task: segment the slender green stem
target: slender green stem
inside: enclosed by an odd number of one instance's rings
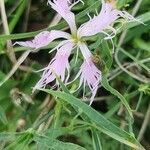
[[[4,32],[6,35],[10,35],[9,28],[8,24],[7,19],[6,13],[4,0],[0,0],[0,5],[1,15],[4,31]],[[15,54],[13,49],[11,40],[7,40],[7,49],[6,53],[7,53],[9,58],[12,62],[13,64],[16,63],[16,59]]]
[[[138,110],[142,101],[143,96],[143,92],[140,92],[139,100],[138,101],[135,111],[139,111]]]

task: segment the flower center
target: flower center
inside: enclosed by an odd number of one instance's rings
[[[82,40],[79,36],[75,35],[76,36],[72,35],[72,39],[73,43],[75,43],[77,46],[79,42],[80,43],[84,42],[83,39]]]

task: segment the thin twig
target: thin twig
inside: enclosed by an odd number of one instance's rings
[[[0,82],[0,86],[1,86],[12,76],[23,62],[27,57],[31,51],[29,50],[26,51],[22,54],[18,60],[14,65],[13,67],[3,80]]]
[[[50,23],[48,27],[51,27],[57,25],[60,21],[62,17],[58,14],[56,14],[53,19]]]
[[[140,141],[141,141],[144,134],[149,123],[150,117],[150,102],[149,105],[144,119],[142,126],[138,135],[138,138],[136,138]]]
[[[6,13],[4,0],[0,0],[0,5],[1,15],[4,31],[4,32],[6,35],[10,35],[9,28],[8,24],[7,19]],[[16,63],[16,59],[12,44],[12,41],[11,40],[7,40],[7,51],[6,52],[9,58],[13,64]]]

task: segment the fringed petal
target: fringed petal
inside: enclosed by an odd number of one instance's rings
[[[92,57],[92,54],[88,48],[85,43],[83,43],[79,42],[78,45],[85,60],[90,60],[88,59]]]
[[[81,67],[79,73],[80,71],[80,87],[82,83],[85,89],[85,85],[89,85],[88,86],[91,91],[92,95],[90,99],[90,105],[91,105],[97,92],[99,83],[100,83],[101,79],[101,72],[94,64],[90,58],[88,61],[84,61],[84,62]]]
[[[92,95],[90,99],[91,100],[90,104],[92,103],[96,94],[98,87],[99,84],[101,80],[101,71],[97,68],[93,62],[92,58],[93,56],[89,49],[88,48],[85,43],[80,43],[82,42],[78,43],[78,45],[84,58],[84,62],[81,66],[80,70],[73,81],[72,82],[78,78],[79,76],[80,78],[79,87],[76,89],[79,89],[82,84],[85,90],[85,86],[88,85],[88,86],[91,91]],[[84,96],[84,91],[83,94]]]
[[[51,61],[47,67],[45,68],[42,76],[38,83],[37,83],[33,89],[33,91],[37,89],[45,87],[47,84],[55,80],[56,80],[56,75],[63,81],[65,81],[65,73],[69,68],[69,63],[68,59],[71,53],[71,51],[74,45],[72,43],[68,42],[69,43],[65,43],[62,47],[61,46],[58,50],[55,56]],[[58,84],[58,82],[55,83]],[[68,79],[68,76],[67,77]]]
[[[91,36],[101,32],[107,29],[110,29],[110,25],[111,27],[113,23],[116,22],[117,19],[121,17],[127,20],[128,21],[138,21],[138,22],[140,21],[136,19],[131,15],[125,11],[120,11],[112,7],[114,6],[110,3],[104,3],[104,1],[103,0],[102,7],[100,13],[96,16],[95,16],[87,22],[82,25],[78,30],[78,37]],[[114,37],[113,35],[112,39]]]
[[[47,46],[49,43],[56,39],[61,38],[69,39],[71,38],[70,34],[67,33],[62,31],[52,30],[53,31],[48,32],[50,31],[44,31],[35,36],[35,38],[33,40],[29,41],[21,42],[23,41],[19,42],[15,42],[14,45],[17,44],[21,46],[28,47],[36,49],[40,49],[39,48]]]
[[[77,30],[77,28],[75,22],[75,17],[74,13],[71,12],[71,8],[80,1],[82,0],[79,0],[71,4],[72,3],[68,0],[53,0],[53,2],[50,0],[48,0],[48,2],[54,10],[58,12],[66,21],[68,24],[70,28],[72,33],[75,34]]]

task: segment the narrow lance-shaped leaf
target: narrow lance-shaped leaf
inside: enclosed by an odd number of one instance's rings
[[[97,130],[93,129],[92,130],[92,137],[94,150],[102,150],[102,147],[101,142],[99,136],[97,132]]]
[[[136,139],[131,135],[125,131],[118,127],[108,120],[102,115],[80,100],[76,98],[69,94],[58,91],[49,90],[45,89],[41,89],[39,90],[44,91],[53,95],[69,103],[73,106],[75,106],[79,109],[83,111],[84,114],[88,116],[91,121],[92,122],[96,124],[98,129],[102,132],[115,139],[127,145],[139,150],[144,149]]]
[[[43,145],[45,147],[50,148],[50,150],[86,150],[86,149],[76,144],[71,143],[67,142],[62,142],[58,140],[49,138],[50,137],[44,136],[38,136],[38,135],[34,138],[34,142],[35,140],[39,145]]]

